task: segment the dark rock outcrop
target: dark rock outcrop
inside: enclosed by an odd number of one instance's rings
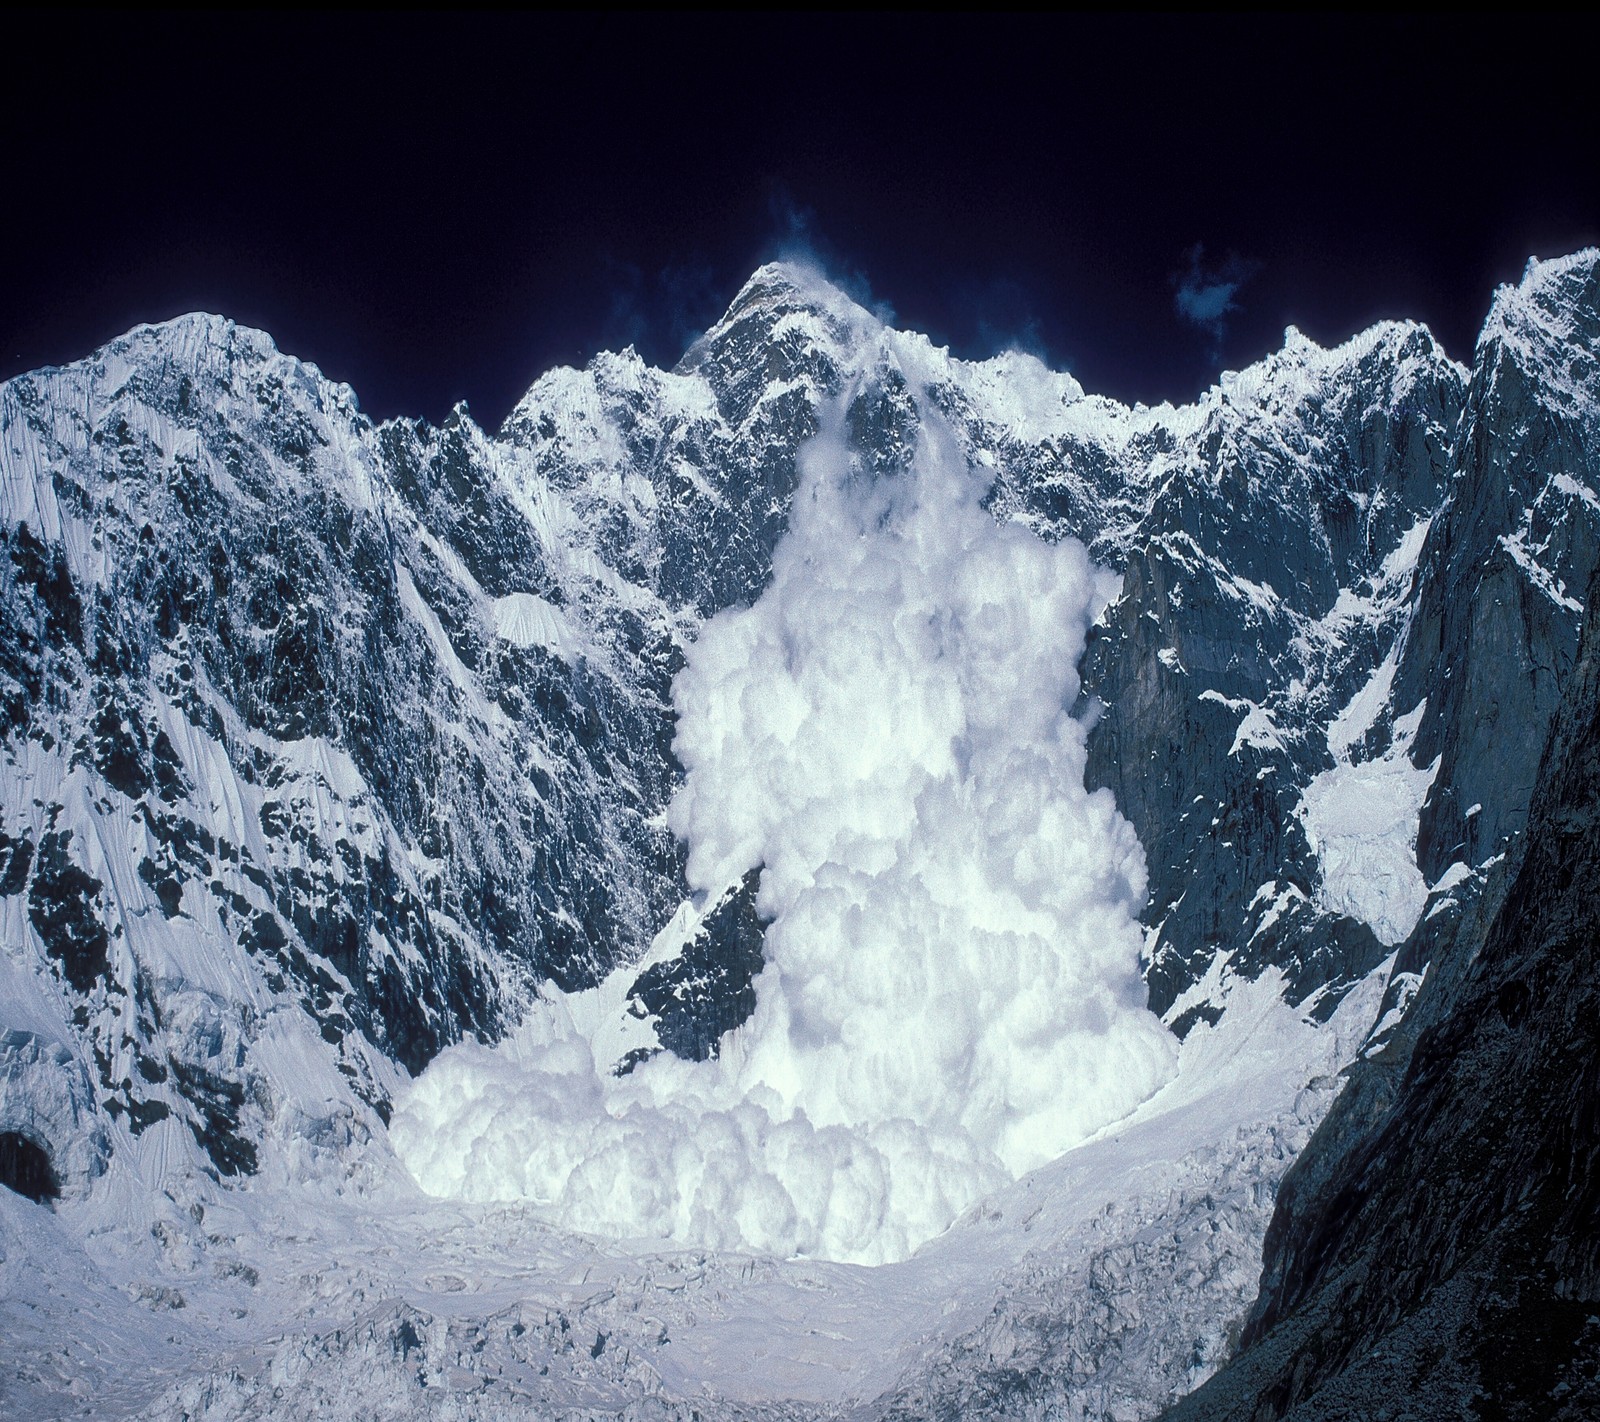
[[[721,1038],[748,1019],[756,1008],[755,978],[762,971],[764,923],[756,908],[760,869],[753,870],[711,910],[676,956],[643,971],[628,990],[629,1010],[652,1019],[661,1047],[686,1060],[702,1061],[720,1054]],[[647,1049],[636,1049],[618,1069],[630,1072]]]
[[[1396,680],[1396,699],[1404,708],[1428,700],[1413,752],[1421,764],[1439,755],[1440,771],[1421,817],[1417,849],[1424,876],[1432,883],[1457,861],[1473,867],[1499,853],[1524,823],[1544,741],[1576,656],[1583,601],[1600,554],[1600,262],[1592,252],[1557,262],[1532,265],[1521,286],[1499,291],[1478,345],[1445,505],[1424,553],[1415,618]]]

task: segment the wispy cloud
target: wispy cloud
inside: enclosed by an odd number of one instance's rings
[[[1236,296],[1258,268],[1258,264],[1231,253],[1218,265],[1206,264],[1203,244],[1197,244],[1187,252],[1185,269],[1172,274],[1170,279],[1174,292],[1174,306],[1180,318],[1205,332],[1214,348],[1219,345],[1225,332],[1228,315],[1240,309]]]
[[[1051,358],[1046,344],[1037,296],[1023,283],[1008,277],[992,275],[953,283],[946,306],[951,327],[947,336],[967,346],[960,354],[985,357],[1005,352],[1024,352],[1048,363]]]
[[[797,200],[784,184],[774,181],[768,192],[768,207],[771,229],[760,260],[777,260],[797,263],[816,270],[839,289],[887,323],[893,324],[896,316],[888,303],[874,296],[866,275],[821,233],[817,214],[813,208]]]
[[[670,367],[718,317],[756,264],[772,261],[790,262],[815,272],[891,324],[895,315],[885,302],[875,297],[864,274],[821,232],[816,210],[796,200],[786,187],[776,182],[768,190],[765,228],[747,258],[750,266],[715,267],[710,260],[694,253],[657,270],[607,254],[599,258],[608,291],[608,310],[600,334],[600,348],[615,351],[631,345],[649,362]]]

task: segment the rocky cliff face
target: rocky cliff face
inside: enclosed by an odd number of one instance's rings
[[[582,544],[546,538],[494,466],[492,449],[463,415],[439,431],[364,422],[350,397],[251,332],[205,317],[133,334],[82,367],[14,381],[3,391],[7,542],[3,588],[7,892],[14,904],[6,1000],[31,1029],[68,1021],[103,1109],[134,1134],[176,1113],[224,1174],[252,1168],[258,1135],[300,1097],[330,1096],[384,1111],[395,1068],[414,1071],[462,1031],[493,1032],[539,980],[583,981],[647,938],[675,859],[670,839],[650,823],[668,787],[661,707],[672,668],[672,622],[650,598],[583,620]],[[277,1038],[295,1043],[296,1067],[267,1068]]]
[[[1431,883],[1458,862],[1474,866],[1500,852],[1524,823],[1548,728],[1574,663],[1585,598],[1600,550],[1600,503],[1594,484],[1600,457],[1600,268],[1591,257],[1534,267],[1519,288],[1499,292],[1478,344],[1469,394],[1456,443],[1448,500],[1425,554],[1415,624],[1396,680],[1397,696],[1430,700],[1414,746],[1417,757],[1440,756],[1439,782],[1421,817],[1418,861]]]
[[[1593,255],[1531,271],[1519,289],[1502,291],[1480,342],[1449,499],[1423,567],[1421,598],[1399,680],[1432,689],[1418,744],[1440,755],[1439,780],[1423,814],[1418,856],[1441,882],[1425,919],[1401,950],[1384,1017],[1329,1117],[1286,1179],[1268,1235],[1262,1285],[1236,1361],[1173,1417],[1444,1416],[1585,1417],[1600,1406],[1600,1340],[1595,1336],[1597,1207],[1594,964],[1594,815],[1600,723],[1600,635],[1594,607],[1597,442],[1596,267]]]
[[[1130,540],[1124,588],[1089,655],[1086,682],[1107,704],[1092,744],[1091,775],[1110,786],[1139,831],[1151,864],[1151,1005],[1183,1028],[1218,1010],[1199,983],[1222,968],[1253,977],[1271,965],[1282,968],[1295,1003],[1317,993],[1324,1012],[1407,931],[1413,906],[1368,878],[1352,896],[1346,872],[1325,873],[1315,823],[1308,824],[1304,806],[1309,787],[1362,755],[1344,720],[1356,696],[1393,657],[1408,625],[1417,552],[1441,498],[1466,381],[1421,328],[1389,325],[1330,353],[1292,336],[1282,354],[1223,384],[1185,443],[1151,461],[1152,501]],[[1409,852],[1406,824],[1392,825],[1398,861]]]

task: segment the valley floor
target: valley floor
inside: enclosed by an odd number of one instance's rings
[[[1178,1078],[1129,1119],[986,1200],[905,1263],[871,1268],[813,1260],[780,1260],[600,1241],[555,1230],[530,1207],[464,1205],[422,1197],[380,1141],[312,1181],[294,1181],[282,1162],[233,1188],[165,1169],[160,1125],[143,1135],[138,1157],[120,1153],[89,1199],[48,1209],[0,1191],[0,1412],[9,1417],[279,1418],[564,1416],[1009,1415],[1148,1417],[1215,1371],[1255,1290],[1276,1183],[1332,1101],[1340,1071],[1369,1030],[1385,976],[1382,967],[1320,1027],[1282,1004],[1274,977],[1226,985],[1223,1022],[1189,1033]]]

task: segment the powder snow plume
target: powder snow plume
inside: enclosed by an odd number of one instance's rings
[[[918,447],[907,471],[874,477],[853,455],[843,434],[845,399],[805,451],[788,534],[775,554],[771,585],[753,607],[724,612],[705,625],[674,688],[684,780],[669,816],[687,846],[690,887],[713,894],[760,866],[760,910],[770,918],[754,1016],[706,1063],[659,1055],[620,1079],[596,1038],[616,991],[547,996],[513,1038],[493,1049],[467,1044],[439,1057],[399,1106],[393,1138],[420,1185],[439,1196],[535,1201],[556,1223],[605,1235],[877,1263],[904,1257],[983,1194],[1053,1157],[1133,1109],[1173,1074],[1176,1045],[1145,1006],[1137,915],[1146,892],[1142,848],[1107,791],[1085,792],[1085,728],[1071,717],[1086,631],[1111,591],[1078,542],[1047,543],[1019,525],[1000,525],[980,506],[988,480],[968,468],[946,426],[924,401]]]

